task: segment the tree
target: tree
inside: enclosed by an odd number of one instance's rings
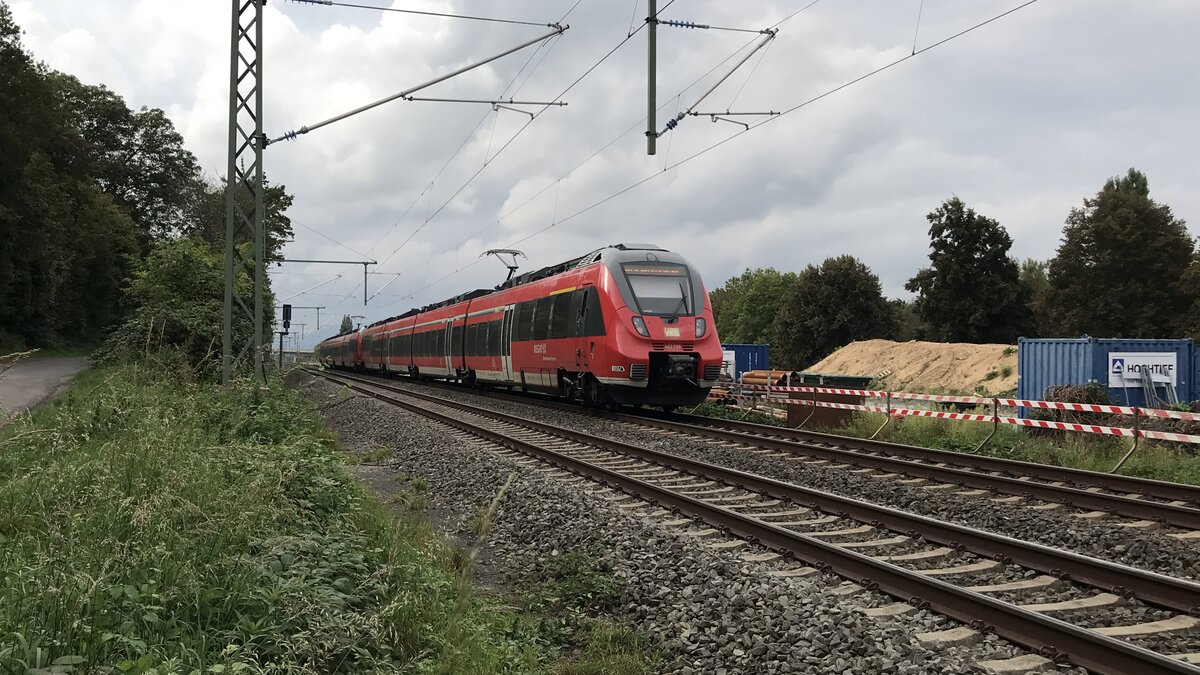
[[[139,242],[143,253],[148,252],[154,242],[182,233],[186,228],[189,208],[202,184],[198,162],[193,154],[184,147],[182,137],[162,110],[144,108],[136,112],[129,109],[121,97],[103,86],[85,85],[71,75],[55,73],[49,77],[67,114],[66,123],[78,137],[78,171],[94,178],[102,190],[110,194],[118,205],[127,210],[139,230]]]
[[[344,334],[352,331],[354,327],[352,319],[349,315],[344,315],[339,329],[339,334]]]
[[[772,343],[774,337],[771,331],[775,317],[783,301],[783,293],[796,278],[794,273],[782,273],[772,268],[747,270],[742,274],[727,281],[724,286],[710,293],[710,300],[713,304],[718,334],[725,343]]]
[[[1031,258],[1027,258],[1020,263],[1019,278],[1023,295],[1027,300],[1032,319],[1031,329],[1034,335],[1043,335],[1047,333],[1049,327],[1053,322],[1053,311],[1048,299],[1050,286],[1048,277],[1049,263]]]
[[[1200,343],[1200,246],[1197,251],[1191,264],[1182,277],[1180,286],[1183,293],[1192,299],[1191,306],[1181,323],[1181,334]]]
[[[194,372],[204,377],[215,378],[220,374],[223,318],[224,258],[204,242],[191,236],[160,243],[141,263],[129,282],[129,297],[134,306],[133,313],[108,338],[98,355],[104,360],[131,358],[148,351],[171,349],[182,355]],[[234,312],[233,343],[237,348],[248,341],[253,332],[252,320],[240,312]],[[235,280],[239,294],[250,294],[253,282],[247,273],[240,272]],[[268,293],[265,299],[263,319],[269,327],[273,319],[273,297]],[[247,365],[251,359],[245,358],[242,365]]]
[[[197,190],[196,197],[190,208],[190,216],[185,227],[186,232],[197,236],[210,243],[214,249],[223,253],[226,222],[226,182],[223,178],[219,183],[203,184]],[[282,259],[282,247],[294,237],[290,219],[285,213],[294,201],[284,185],[272,185],[264,176],[264,224],[266,228],[266,240],[265,263],[270,264]],[[247,210],[251,205],[250,191],[241,188],[237,197],[239,203]],[[250,243],[247,231],[242,228],[236,245]]]
[[[886,337],[895,331],[895,320],[891,306],[883,296],[879,279],[866,265],[849,255],[826,259],[819,267],[811,265],[801,272],[787,288],[773,327],[778,347],[774,352],[777,365],[795,369],[804,368],[826,356],[838,348],[856,340]]]
[[[1031,326],[1031,317],[1020,285],[1017,264],[1009,255],[1012,241],[1006,230],[995,220],[977,213],[954,196],[927,216],[931,241],[930,267],[921,270],[905,284],[907,290],[918,293],[914,306],[933,339],[946,342],[1010,343]]]
[[[1195,245],[1184,222],[1174,217],[1169,206],[1158,204],[1149,197],[1149,182],[1145,175],[1131,167],[1125,176],[1110,178],[1095,197],[1084,200],[1083,206],[1070,210],[1060,246],[1049,267],[1050,299],[1055,309],[1054,329],[1060,334],[1149,338],[1171,337],[1186,331],[1186,320],[1196,296],[1187,292],[1185,275],[1194,260]]]
[[[899,299],[889,300],[892,316],[892,321],[894,329],[890,336],[894,341],[904,342],[922,339],[925,329],[916,311],[914,302]]]

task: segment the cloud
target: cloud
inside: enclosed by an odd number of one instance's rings
[[[849,252],[877,271],[888,294],[903,295],[903,282],[927,262],[927,213],[953,193],[1005,225],[1015,238],[1014,255],[1051,257],[1067,212],[1111,176],[1135,165],[1149,173],[1153,194],[1194,225],[1200,221],[1197,111],[1200,92],[1192,83],[1200,58],[1192,43],[1200,7],[1180,0],[1151,0],[1132,6],[1064,0],[1037,4],[745,134],[734,124],[690,116],[660,141],[657,157],[645,156],[645,38],[635,36],[568,92],[566,107],[546,110],[531,123],[525,114],[464,104],[394,102],[267,150],[267,174],[295,194],[294,218],[385,263],[368,282],[372,291],[392,281],[363,311],[360,269],[288,265],[272,276],[280,290],[300,291],[340,273],[344,276],[295,300],[327,306],[324,317],[359,312],[374,319],[503,279],[504,268],[478,254],[552,227],[520,244],[532,269],[617,241],[651,241],[679,251],[700,268],[710,289],[747,267],[796,268]],[[82,4],[68,0],[22,1],[12,6],[30,49],[51,66],[114,89],[132,105],[165,108],[211,175],[221,175],[225,167],[228,71],[228,4],[132,0]],[[276,2],[266,6],[266,128],[271,136],[318,121],[470,64],[549,30]],[[782,24],[778,38],[696,108],[703,112],[785,110],[912,52],[935,42],[1012,7],[1015,2],[926,3],[918,29],[915,2],[820,3]],[[488,98],[504,91],[521,99],[550,100],[629,34],[632,8],[585,0],[566,19],[572,28],[543,47],[527,49],[422,92],[432,97]],[[711,86],[758,36],[663,27],[659,32],[659,128]],[[697,0],[667,10],[672,18],[739,27],[764,28],[808,3],[794,0],[746,4]],[[442,2],[403,2],[403,7],[555,21],[575,2]],[[287,252],[292,257],[357,259],[354,253],[301,228]]]

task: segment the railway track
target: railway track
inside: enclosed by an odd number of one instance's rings
[[[589,409],[535,395],[524,395],[490,391],[488,395],[578,414],[591,414],[617,422],[670,433],[679,438],[720,442],[740,447],[807,458],[812,464],[848,468],[869,469],[886,479],[919,479],[934,481],[949,488],[955,486],[992,493],[998,503],[1016,503],[1032,499],[1043,503],[1029,505],[1036,510],[1049,510],[1067,506],[1083,510],[1081,517],[1092,519],[1115,515],[1130,519],[1112,524],[1135,531],[1166,525],[1182,530],[1167,535],[1180,540],[1200,540],[1200,487],[1155,480],[862,439],[804,430],[677,413],[637,412],[617,412]],[[461,387],[440,383],[424,383],[459,391]]]
[[[726,468],[400,387],[372,378],[343,374],[317,373],[363,393],[563,469],[563,479],[596,481],[683,516],[667,524],[680,527],[695,518],[707,526],[684,533],[714,539],[709,548],[733,550],[763,546],[768,552],[744,555],[743,560],[779,565],[776,576],[800,576],[826,570],[853,581],[833,591],[850,596],[865,589],[882,591],[902,602],[863,610],[878,617],[900,615],[925,607],[982,630],[990,630],[1049,659],[1064,660],[1098,673],[1196,673],[1197,654],[1162,654],[1130,641],[1153,645],[1154,639],[1197,629],[1200,621],[1190,615],[1200,607],[1200,585],[1189,582]],[[1122,607],[1147,621],[1108,626],[1104,615],[1115,607]],[[955,635],[929,635],[926,640],[968,639],[973,630],[964,627]]]

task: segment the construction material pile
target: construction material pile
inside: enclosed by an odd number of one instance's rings
[[[1016,387],[1017,371],[1016,347],[1012,345],[921,342],[917,341],[903,342],[876,339],[853,342],[805,370],[812,372],[873,377],[881,389],[930,393],[993,394],[1014,391]]]

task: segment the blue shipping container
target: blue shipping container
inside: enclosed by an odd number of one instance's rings
[[[769,345],[761,344],[722,344],[722,348],[725,353],[723,360],[727,362],[732,360],[732,378],[738,381],[743,373],[754,370],[764,370],[769,369]]]
[[[1118,405],[1144,406],[1147,402],[1143,389],[1121,375],[1126,359],[1129,372],[1151,367],[1161,376],[1170,377],[1180,401],[1189,401],[1200,397],[1200,358],[1191,339],[1119,339],[1115,338],[1039,339],[1020,338],[1018,345],[1018,399],[1044,400],[1046,389],[1052,386],[1102,383],[1107,386],[1111,400]],[[1165,398],[1165,389],[1160,385],[1156,391],[1160,398]]]

